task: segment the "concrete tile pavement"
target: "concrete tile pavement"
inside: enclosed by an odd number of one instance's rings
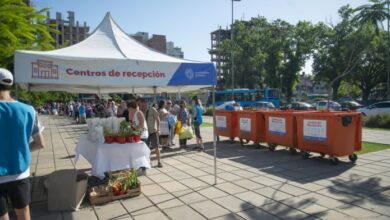
[[[390,219],[390,214],[386,208],[390,206],[390,150],[361,155],[356,165],[343,158],[338,166],[331,166],[328,160],[316,157],[304,161],[299,155],[292,155],[281,147],[274,152],[248,144],[243,147],[237,143],[231,144],[223,137],[218,145],[218,185],[214,185],[213,169],[212,132],[212,128],[203,128],[202,133],[206,143],[206,152],[200,152],[175,148],[171,151],[163,153],[164,169],[153,168],[147,171],[147,176],[140,177],[143,194],[139,197],[122,200],[99,206],[89,206],[86,201],[80,210],[73,212],[47,212],[47,196],[43,186],[44,181],[51,172],[69,167],[89,170],[90,166],[86,160],[82,159],[75,165],[73,161],[75,144],[80,134],[85,132],[86,127],[82,125],[75,125],[67,118],[51,116],[41,116],[46,129],[44,133],[48,146],[41,151],[33,153],[31,169],[33,176],[33,201],[31,206],[33,219],[287,219],[306,218],[333,219],[341,217],[347,219],[362,216],[369,218]],[[195,144],[192,139],[189,144]]]

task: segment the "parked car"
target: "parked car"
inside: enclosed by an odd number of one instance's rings
[[[319,110],[327,110],[328,108],[331,111],[340,111],[341,109],[341,105],[338,103],[334,101],[329,101],[329,108],[328,107],[328,100],[323,100],[321,101],[317,101],[316,104],[316,109]]]
[[[230,101],[226,102],[223,104],[215,107],[216,110],[225,110],[227,106],[232,106],[237,102],[233,101]]]
[[[297,110],[316,110],[316,108],[312,105],[308,103],[304,102],[293,102],[289,104],[288,104],[280,109],[285,110],[290,109]]]
[[[390,101],[383,101],[385,102],[380,102],[370,105],[369,106],[357,109],[357,111],[362,113],[363,116],[370,116],[382,113],[389,113],[390,115]]]
[[[364,106],[358,103],[359,102],[351,101],[344,101],[346,102],[342,102],[340,103],[342,111],[353,110],[355,110]]]
[[[272,102],[268,102],[260,101],[261,102],[257,102],[256,101],[255,106],[254,108],[260,110],[274,110],[275,108],[274,104]]]

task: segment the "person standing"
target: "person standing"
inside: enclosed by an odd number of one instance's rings
[[[80,105],[79,110],[80,122],[81,124],[85,124],[86,122],[86,108],[84,103],[83,101]]]
[[[111,101],[108,106],[107,113],[108,117],[116,117],[117,115],[117,107],[115,101]]]
[[[158,111],[160,119],[160,135],[159,137],[161,146],[162,145],[162,150],[167,150],[171,148],[169,146],[168,148],[169,129],[168,117],[169,113],[166,109],[165,101],[164,100],[160,100],[158,104]]]
[[[125,114],[128,114],[127,109],[127,105],[125,101],[121,101],[121,102],[117,109],[117,116],[118,118],[122,117],[126,117]]]
[[[146,121],[143,114],[138,108],[136,101],[132,100],[134,101],[130,101],[127,105],[128,111],[128,116],[130,124],[134,130],[138,130],[136,131],[142,130],[141,137],[145,142],[148,136],[148,131]]]
[[[171,100],[167,100],[166,105],[166,109],[168,112],[169,131],[168,144],[168,146],[174,146],[175,144],[173,140],[175,135],[175,129],[176,123],[172,123],[175,122],[177,116],[177,112],[175,108],[174,108]]]
[[[194,96],[193,99],[193,107],[192,112],[193,116],[193,120],[192,120],[194,128],[197,144],[198,145],[194,148],[197,149],[199,151],[203,151],[204,149],[204,147],[202,139],[200,132],[200,126],[203,122],[202,113],[203,115],[203,107],[200,99],[196,96]]]
[[[43,129],[38,122],[37,114],[33,107],[14,100],[10,95],[10,91],[13,84],[13,74],[6,69],[0,68],[0,138],[1,142],[0,147],[0,219],[8,219],[8,211],[7,202],[9,198],[18,219],[30,219],[30,214],[29,205],[31,201],[30,171],[29,167],[31,160],[30,152],[44,148],[45,143],[43,135],[41,133]],[[31,136],[33,140],[30,142]]]
[[[158,167],[161,168],[163,167],[160,157],[159,140],[159,134],[160,120],[158,111],[152,106],[148,108],[147,104],[144,98],[137,98],[137,104],[142,112],[144,113],[146,120],[149,133],[149,135],[146,141],[146,143],[149,147],[151,149],[155,149],[155,151],[156,157],[158,161]]]
[[[74,110],[74,117],[76,121],[77,125],[79,123],[80,117],[79,112],[80,104],[78,101],[75,105]]]
[[[188,111],[186,107],[186,103],[183,99],[181,102],[180,100],[180,108],[178,114],[178,119],[180,122],[182,127],[183,126],[190,126],[190,119]],[[180,147],[186,147],[187,143],[187,139],[180,139],[179,137],[179,141]]]

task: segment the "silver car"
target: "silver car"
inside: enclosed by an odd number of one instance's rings
[[[256,102],[255,105],[255,109],[262,110],[274,110],[275,108],[274,104],[272,102],[268,102],[260,101],[261,102]]]

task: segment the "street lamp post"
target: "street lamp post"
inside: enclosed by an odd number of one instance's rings
[[[232,86],[232,101],[234,101],[234,86],[235,88],[234,79],[234,54],[233,50],[234,46],[234,13],[234,1],[242,1],[240,0],[231,0],[232,2],[232,8],[231,6],[232,11],[231,32],[231,42],[232,46],[231,53],[231,63],[232,61],[231,68]]]
[[[388,17],[387,22],[387,31],[388,37],[387,35],[388,41],[388,46],[387,50],[388,54],[387,61],[387,101],[390,101],[390,29],[389,31],[390,25],[390,20]],[[388,0],[387,1],[387,13],[390,14],[390,1]]]

